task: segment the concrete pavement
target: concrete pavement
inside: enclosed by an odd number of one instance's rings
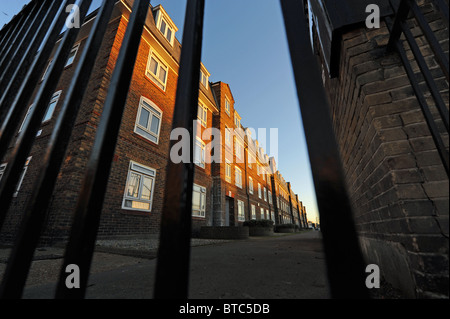
[[[271,237],[252,237],[248,240],[226,242],[212,245],[195,247],[191,248],[191,269],[189,298],[196,299],[320,299],[330,298],[327,284],[325,262],[321,242],[320,232],[310,231],[292,235]],[[90,279],[86,298],[91,299],[147,299],[153,297],[153,289],[156,260],[152,260],[121,256],[112,257],[105,253],[103,261],[110,257],[112,263],[115,258],[120,258],[122,264],[115,267],[103,265],[103,270],[95,270],[95,264]],[[30,285],[25,289],[24,298],[39,299],[53,298],[55,282],[35,285]],[[97,263],[102,263],[97,255]]]

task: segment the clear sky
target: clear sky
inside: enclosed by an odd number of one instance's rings
[[[267,141],[266,154],[271,155],[272,150],[269,141],[269,128],[278,128],[278,168],[286,180],[291,182],[293,190],[307,208],[308,219],[316,223],[317,206],[299,108],[281,10],[279,0],[206,0],[202,62],[211,74],[210,82],[222,81],[229,84],[236,102],[235,106],[242,119],[242,126],[267,129]],[[152,5],[162,4],[179,29],[176,35],[181,42],[183,29],[186,0],[151,0]],[[0,0],[0,27],[8,22],[29,0]],[[93,0],[92,8],[98,7],[102,0]]]

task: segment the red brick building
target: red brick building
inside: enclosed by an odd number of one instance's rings
[[[176,37],[177,27],[161,5],[150,7],[141,41],[122,121],[104,203],[98,237],[144,234],[158,234],[164,195],[166,170],[171,154],[170,146],[181,46]],[[301,222],[289,218],[289,198],[294,196],[278,173],[273,171],[268,157],[241,123],[242,119],[235,108],[235,102],[229,85],[222,82],[211,83],[208,79],[211,75],[202,63],[199,94],[199,110],[195,141],[194,160],[196,164],[192,213],[194,234],[198,233],[201,226],[238,226],[250,219],[276,219],[276,203],[280,203],[283,212],[277,222]],[[105,100],[108,88],[124,35],[131,10],[130,1],[123,0],[117,2],[99,53],[77,120],[47,215],[46,227],[42,237],[44,242],[53,242],[67,237],[71,226],[73,212]],[[96,10],[86,18],[62,75],[31,152],[1,234],[1,240],[11,240],[17,229],[39,167],[39,159],[46,147],[64,97],[96,16]],[[220,143],[212,143],[213,131],[220,132]],[[7,163],[7,158],[0,166],[0,180]]]

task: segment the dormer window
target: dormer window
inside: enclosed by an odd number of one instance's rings
[[[174,42],[175,34],[178,30],[178,29],[162,6],[160,5],[154,8],[155,13],[156,11],[155,20],[156,26],[157,28],[172,46]]]
[[[237,114],[236,113],[234,118],[235,126],[235,127],[240,128],[240,120],[241,120]]]
[[[207,88],[208,78],[208,77],[203,71],[199,72],[201,73],[200,76],[200,81],[202,85],[206,88]]]
[[[172,43],[173,39],[174,30],[170,27],[164,19],[163,17],[161,20],[161,22],[159,28],[159,29],[169,42],[170,43]]]

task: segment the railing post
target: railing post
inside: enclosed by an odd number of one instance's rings
[[[159,299],[186,299],[188,295],[189,267],[192,205],[192,196],[194,176],[194,164],[192,159],[193,147],[193,122],[197,117],[199,89],[199,83],[204,11],[205,0],[188,0],[187,5],[178,82],[173,123],[173,129],[180,128],[187,129],[190,135],[190,141],[191,159],[189,163],[182,163],[176,164],[169,160],[167,175],[160,236],[160,242],[154,296]],[[179,141],[171,141],[172,146]]]
[[[337,298],[350,298],[357,299],[370,297],[365,286],[365,268],[355,229],[350,201],[347,192],[340,157],[331,122],[329,104],[322,81],[316,58],[312,51],[308,32],[307,21],[301,1],[295,0],[280,0],[283,13],[300,106],[308,149],[320,216],[320,221],[323,238],[323,244],[326,257],[328,276],[332,297]]]

